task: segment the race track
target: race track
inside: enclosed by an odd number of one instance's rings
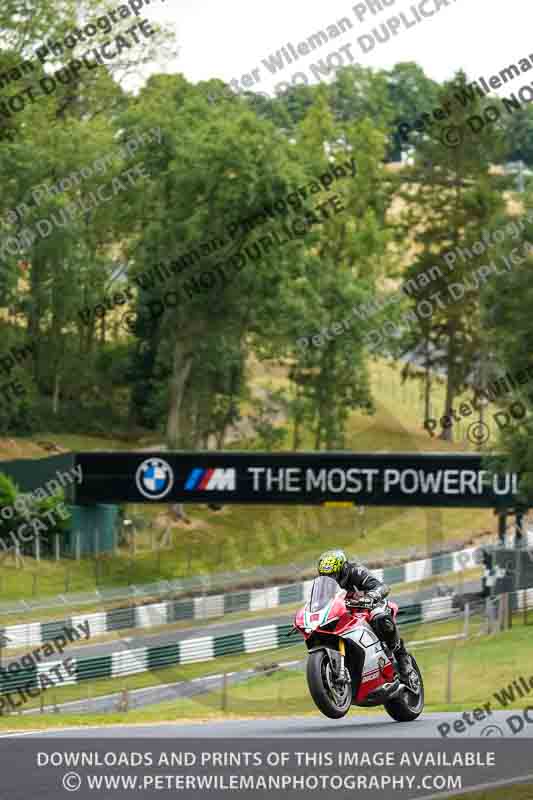
[[[80,646],[73,645],[68,648],[68,656],[74,658],[100,657],[137,648],[162,646],[182,641],[205,637],[237,634],[243,631],[266,626],[292,623],[294,614],[280,608],[279,614],[265,617],[246,618],[238,620],[225,619],[215,622],[199,621],[187,627],[174,631],[162,631],[155,633],[146,632],[142,629],[134,630],[119,639]],[[417,591],[410,591],[399,594],[391,593],[391,598],[401,605],[407,605],[434,597],[434,587],[425,587]],[[471,581],[462,584],[461,592],[479,592],[479,581]],[[42,661],[57,661],[57,655],[54,651],[49,657],[41,656]],[[295,637],[293,644],[303,641]]]
[[[152,725],[125,725],[94,728],[78,728],[6,734],[9,737],[24,736],[52,738],[95,738],[141,737],[156,738],[165,737],[191,739],[196,738],[300,738],[338,736],[351,739],[386,738],[400,738],[443,739],[437,727],[446,723],[452,728],[447,738],[457,738],[486,736],[512,738],[513,734],[507,721],[509,717],[524,716],[520,710],[495,711],[485,720],[466,727],[466,732],[453,733],[453,723],[461,719],[461,712],[443,712],[423,714],[418,720],[410,723],[396,723],[384,713],[359,714],[355,708],[343,720],[330,720],[323,716],[314,716],[290,718],[239,720],[187,724],[167,723]],[[525,721],[522,730],[515,735],[533,739],[533,714],[529,714],[532,722]]]

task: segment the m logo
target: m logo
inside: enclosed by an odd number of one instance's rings
[[[235,491],[236,485],[236,471],[233,467],[228,469],[214,468],[208,469],[194,468],[190,474],[186,482],[185,487],[185,491]]]

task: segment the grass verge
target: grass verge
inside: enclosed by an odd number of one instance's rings
[[[423,673],[426,690],[426,710],[465,710],[480,706],[490,700],[494,709],[502,707],[494,694],[509,685],[522,674],[527,680],[532,670],[522,666],[524,653],[530,650],[531,627],[515,616],[512,629],[497,635],[483,636],[474,635],[466,640],[446,641],[427,647],[415,647],[414,652]],[[58,724],[93,724],[132,723],[166,721],[182,721],[186,719],[224,719],[229,714],[242,718],[282,716],[316,713],[309,695],[304,672],[284,669],[269,675],[259,675],[240,685],[229,686],[225,694],[220,690],[191,699],[179,699],[120,714],[47,714],[45,718],[50,726]],[[269,664],[305,658],[305,647],[301,642],[291,647],[253,654],[222,657],[215,662],[186,665],[124,678],[106,679],[47,692],[45,703],[60,702],[116,692],[124,688],[134,689],[249,668],[259,663]],[[462,621],[454,620],[439,624],[417,626],[406,634],[407,641],[454,635],[462,631]],[[0,729],[30,729],[38,722],[36,717],[0,717]],[[529,700],[518,696],[505,707],[511,709],[524,707]],[[447,677],[449,662],[452,670],[451,699],[447,698]],[[473,625],[470,632],[480,633]]]
[[[0,595],[6,600],[92,590],[99,587],[148,583],[162,579],[170,580],[186,575],[240,570],[258,566],[289,565],[296,560],[300,563],[313,563],[320,551],[335,545],[364,560],[382,548],[384,561],[390,563],[390,551],[405,551],[414,545],[429,553],[445,541],[467,541],[485,532],[494,531],[494,518],[490,510],[474,509],[366,508],[362,514],[358,508],[258,507],[230,506],[215,514],[203,507],[190,507],[192,524],[174,528],[174,541],[171,549],[159,553],[150,549],[150,535],[139,537],[139,553],[131,557],[124,552],[119,557],[102,559],[96,569],[93,559],[71,562],[36,561],[27,557],[24,570],[7,565],[0,566]],[[377,359],[370,367],[376,411],[372,416],[358,412],[351,414],[347,431],[347,447],[353,451],[392,452],[451,452],[472,449],[468,441],[449,443],[430,437],[423,428],[423,415],[419,387],[412,382],[402,385],[396,367]],[[107,449],[133,449],[121,440],[62,434],[51,438],[74,450]],[[167,507],[151,505],[135,507],[135,513],[148,521]],[[435,397],[441,402],[442,387],[437,387]],[[305,445],[313,449],[310,440]]]

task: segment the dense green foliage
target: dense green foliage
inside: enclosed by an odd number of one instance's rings
[[[22,494],[14,482],[7,476],[0,472],[0,535],[1,551],[4,553],[18,545],[18,553],[34,553],[34,537],[39,536],[41,553],[53,553],[55,535],[63,535],[68,529],[68,520],[63,512],[67,510],[62,505],[65,499],[63,490],[49,495],[41,490],[42,497],[33,496],[32,493]],[[19,535],[22,529],[23,538]]]
[[[0,122],[14,136],[0,141],[0,236],[3,351],[30,342],[34,353],[8,372],[24,388],[0,405],[0,432],[26,433],[40,429],[96,432],[148,429],[161,435],[170,447],[224,447],[235,424],[246,414],[252,446],[330,449],[345,447],[346,422],[353,409],[373,410],[368,374],[367,336],[373,328],[445,288],[449,274],[373,318],[354,317],[352,309],[368,303],[379,293],[396,291],[398,278],[417,279],[453,248],[474,246],[485,230],[501,227],[516,212],[507,205],[515,179],[494,175],[491,169],[511,156],[530,162],[530,109],[508,114],[476,135],[466,120],[490,103],[474,95],[467,107],[453,99],[465,84],[464,74],[440,87],[411,62],[380,72],[355,65],[338,71],[331,84],[296,88],[273,101],[248,95],[210,103],[208,95],[222,86],[217,78],[193,86],[181,75],[153,74],[135,96],[124,89],[122,79],[130,67],[148,63],[156,48],[172,47],[171,33],[157,28],[156,35],[128,51],[128,57],[77,77]],[[425,353],[426,365],[446,370],[448,390],[443,413],[450,413],[455,397],[470,386],[475,397],[487,376],[474,379],[495,343],[502,367],[529,361],[530,316],[524,303],[529,291],[528,264],[422,319],[382,346],[380,351],[407,358],[406,376],[412,373],[413,353]],[[0,73],[31,57],[42,39],[66,34],[83,11],[86,18],[102,13],[110,5],[100,0],[42,0],[15,14],[10,2],[0,13],[0,26],[6,33]],[[416,152],[412,166],[399,170],[386,165],[402,144],[397,128],[448,100],[454,101],[451,121],[461,136],[457,146],[445,147],[439,125],[408,137]],[[301,206],[260,218],[265,207],[279,208],[301,187],[318,186],[320,177],[353,158],[357,173],[309,192]],[[64,224],[67,207],[114,183],[130,167],[142,170],[137,180]],[[35,186],[60,180],[108,157],[106,172],[86,176],[32,202]],[[274,237],[330,199],[342,211],[319,219],[281,244]],[[251,377],[266,366],[279,368],[283,378],[275,394],[258,389]],[[17,249],[3,244],[49,220],[54,230]],[[191,250],[201,254],[195,263],[154,278],[157,265],[169,265]],[[189,292],[186,285],[221,267],[227,279]],[[453,277],[458,282],[487,261],[481,252],[468,265],[458,262]],[[236,268],[236,256],[245,247],[251,252],[261,238],[272,245]],[[353,325],[328,337],[319,334],[352,316]],[[282,409],[286,428],[275,430],[273,407]],[[21,92],[21,81],[2,89],[3,100]],[[122,145],[135,137],[145,137],[128,156]],[[505,241],[489,257],[508,253],[517,243]],[[513,447],[527,461],[529,448],[521,437]],[[30,82],[36,82],[50,70],[38,64]],[[322,343],[301,347],[297,340],[316,336]],[[242,219],[255,220],[253,228],[231,226]],[[127,301],[112,298],[127,288]],[[222,243],[214,251],[205,245],[216,240]]]

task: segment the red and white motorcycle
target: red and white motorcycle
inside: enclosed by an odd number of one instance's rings
[[[307,665],[307,681],[312,698],[321,712],[331,718],[340,718],[346,715],[351,705],[370,707],[382,705],[394,720],[403,722],[415,720],[422,712],[424,705],[424,692],[422,676],[414,658],[410,655],[412,667],[407,684],[400,680],[395,657],[378,639],[369,623],[374,602],[363,594],[342,592],[334,579],[322,576],[314,579],[309,602],[296,614],[294,628],[303,634],[309,654]],[[399,606],[389,601],[389,606],[395,620]]]

